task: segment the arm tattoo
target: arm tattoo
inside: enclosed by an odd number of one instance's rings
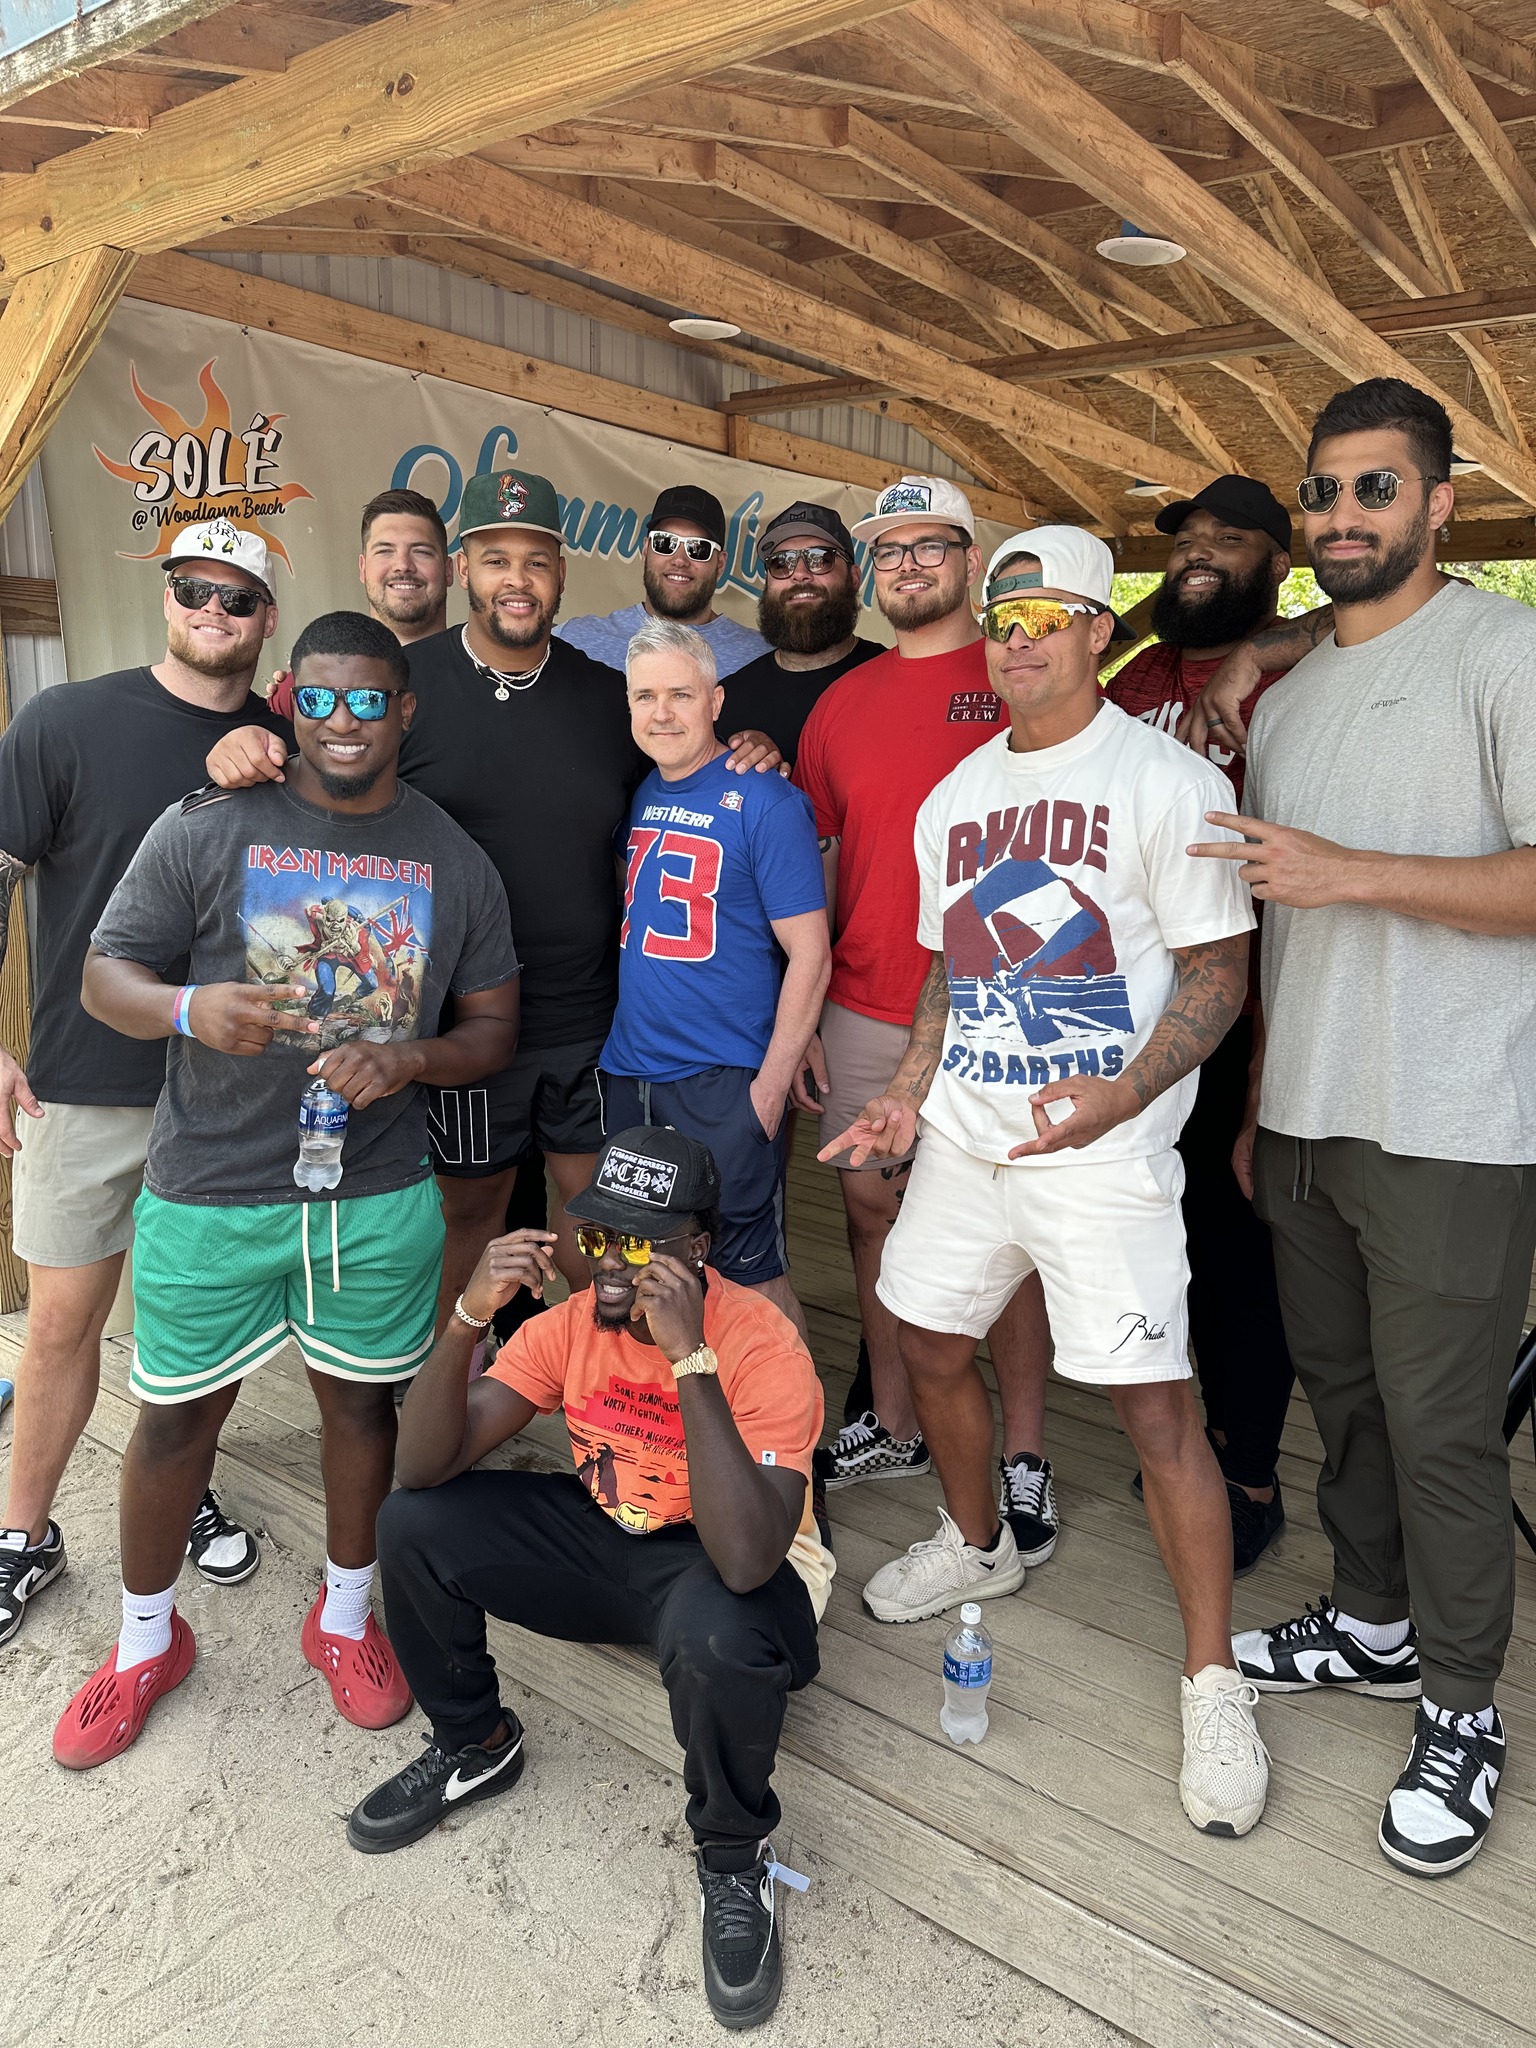
[[[840,846],[840,835],[835,835],[818,837],[818,849],[824,856],[833,849]]]
[[[1143,1108],[1209,1058],[1240,1012],[1246,986],[1248,933],[1204,945],[1174,949],[1177,977],[1174,996],[1142,1050],[1123,1075]]]
[[[934,954],[917,1000],[907,1048],[900,1069],[900,1086],[919,1103],[928,1093],[941,1056],[950,1014],[948,975],[942,954]]]
[[[1255,635],[1250,644],[1264,666],[1293,665],[1314,648],[1334,629],[1334,612],[1330,603],[1296,617],[1280,620],[1273,626]]]
[[[0,851],[0,963],[4,960],[7,951],[14,890],[18,881],[27,871],[27,864],[11,854]]]

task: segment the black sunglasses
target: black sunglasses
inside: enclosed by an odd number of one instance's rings
[[[201,578],[171,577],[169,587],[177,604],[188,611],[202,610],[217,596],[222,611],[229,617],[245,618],[254,614],[258,607],[272,602],[265,592],[246,586],[231,586]]]
[[[801,564],[810,575],[827,574],[838,562],[845,562],[849,559],[839,548],[813,545],[795,549],[777,550],[763,557],[766,574],[774,580],[789,580]]]
[[[360,722],[372,722],[382,719],[386,714],[389,699],[402,694],[402,690],[359,687],[340,692],[329,686],[306,685],[297,687],[294,692],[295,706],[300,716],[310,720],[323,721],[333,715],[339,697],[344,697],[349,712]]]
[[[1376,469],[1357,474],[1350,485],[1355,501],[1362,510],[1370,512],[1383,510],[1395,500],[1404,478],[1391,469]],[[1297,487],[1298,502],[1304,512],[1313,515],[1325,514],[1333,509],[1345,487],[1345,481],[1326,473],[1306,476]],[[1431,487],[1443,480],[1412,472]]]

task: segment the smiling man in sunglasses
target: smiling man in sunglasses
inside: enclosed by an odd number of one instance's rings
[[[642,558],[644,600],[605,615],[590,614],[558,625],[556,634],[601,662],[622,671],[628,641],[649,619],[670,619],[693,627],[710,643],[721,679],[763,654],[768,644],[761,635],[714,610],[714,597],[726,565],[727,526],[723,506],[714,494],[696,484],[669,486],[659,494],[645,524]]]
[[[1513,1617],[1513,1535],[1503,1413],[1536,1250],[1536,723],[1531,709],[1536,623],[1527,607],[1447,578],[1435,566],[1435,537],[1452,512],[1450,420],[1437,400],[1394,378],[1338,392],[1317,418],[1300,498],[1314,573],[1335,606],[1335,632],[1261,700],[1250,731],[1245,815],[1212,814],[1250,842],[1191,848],[1241,867],[1265,911],[1261,988],[1266,1036],[1256,1057],[1249,1122],[1234,1162],[1270,1227],[1289,1346],[1325,1445],[1318,1508],[1336,1560],[1330,1598],[1299,1618],[1237,1637],[1239,1668],[1259,1688],[1299,1693],[1332,1687],[1419,1704],[1410,1757],[1381,1814],[1379,1846],[1401,1868],[1434,1877],[1468,1862],[1486,1839],[1506,1754],[1494,1698]]]
[[[53,1740],[57,1761],[82,1770],[115,1758],[136,1738],[154,1701],[182,1681],[196,1656],[192,1632],[174,1608],[176,1570],[240,1381],[296,1338],[320,1411],[327,1532],[326,1582],[303,1623],[302,1655],[327,1677],[338,1713],[362,1727],[384,1727],[406,1711],[410,1697],[369,1609],[376,1512],[392,1481],[395,1385],[413,1373],[431,1346],[444,1229],[428,1156],[424,1083],[457,1086],[504,1065],[517,1042],[517,966],[502,885],[488,857],[433,803],[397,780],[397,758],[413,705],[404,653],[385,625],[353,612],[314,620],[294,646],[296,753],[285,780],[233,793],[201,791],[157,819],[93,931],[81,998],[102,1024],[159,1050],[164,1072],[135,1219],[133,1392],[142,1404],[121,1472],[123,1619],[118,1644],[62,1715]],[[294,1157],[300,1096],[316,1074],[350,1103],[339,1185],[328,1200],[296,1180]],[[454,1021],[439,1034],[439,1016],[451,992]]]
[[[782,1979],[770,1836],[781,1814],[771,1782],[787,1696],[818,1672],[816,1630],[834,1569],[811,1517],[809,1475],[823,1404],[810,1357],[786,1317],[761,1295],[724,1279],[708,1262],[717,1222],[721,1179],[710,1151],[677,1130],[652,1124],[616,1133],[602,1148],[591,1185],[568,1201],[592,1284],[517,1329],[483,1378],[470,1382],[477,1334],[522,1287],[539,1294],[554,1276],[549,1232],[519,1230],[489,1245],[402,1410],[397,1490],[378,1520],[387,1619],[403,1668],[432,1727],[431,1745],[357,1806],[347,1836],[361,1852],[391,1851],[415,1841],[470,1804],[510,1791],[524,1769],[523,1727],[501,1697],[485,1634],[486,1614],[560,1640],[641,1645],[656,1655],[679,1742],[701,1893],[705,1987],[713,2012],[728,2028],[754,2027],[774,2011]],[[563,1412],[576,1473],[472,1468],[544,1414]]]
[[[79,986],[90,933],[152,822],[204,778],[203,758],[221,735],[256,721],[284,747],[292,733],[250,690],[277,615],[267,547],[261,537],[221,519],[177,532],[164,558],[166,651],[155,664],[44,691],[18,711],[0,742],[0,958],[5,952],[14,889],[24,871],[34,874],[38,903],[29,1067],[0,1050],[0,1149],[14,1156],[13,1246],[29,1267],[30,1314],[17,1385],[7,1504],[0,1533],[0,1645],[20,1629],[26,1603],[65,1570],[64,1539],[50,1517],[55,1490],[97,1395],[101,1337],[118,1287],[164,1065],[164,1046],[124,1038],[85,1013]],[[192,1531],[192,1561],[208,1576],[229,1583],[249,1576],[260,1561],[255,1539],[223,1518],[210,1493]]]

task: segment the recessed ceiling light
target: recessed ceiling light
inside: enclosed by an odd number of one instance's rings
[[[726,340],[738,336],[742,331],[739,325],[726,320],[697,316],[680,316],[668,321],[669,327],[677,334],[695,340]]]
[[[1108,260],[1132,267],[1151,267],[1171,264],[1184,259],[1187,254],[1186,248],[1174,239],[1149,235],[1129,221],[1122,221],[1119,234],[1107,238],[1096,245],[1098,254]]]

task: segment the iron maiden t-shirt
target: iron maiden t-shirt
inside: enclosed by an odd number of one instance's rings
[[[973,753],[932,792],[919,812],[914,840],[921,893],[919,940],[945,960],[951,1002],[942,1061],[921,1114],[975,1157],[999,1163],[1036,1134],[1028,1098],[1045,1084],[1077,1075],[1118,1077],[1146,1043],[1175,991],[1174,950],[1213,942],[1253,928],[1253,911],[1234,862],[1190,857],[1189,844],[1236,836],[1204,823],[1206,811],[1235,809],[1231,786],[1220,772],[1169,737],[1104,702],[1085,730],[1054,747],[1015,754],[1002,733]],[[1091,1146],[1014,1163],[1045,1166],[1140,1156],[1171,1148],[1194,1101],[1193,1073]]]

